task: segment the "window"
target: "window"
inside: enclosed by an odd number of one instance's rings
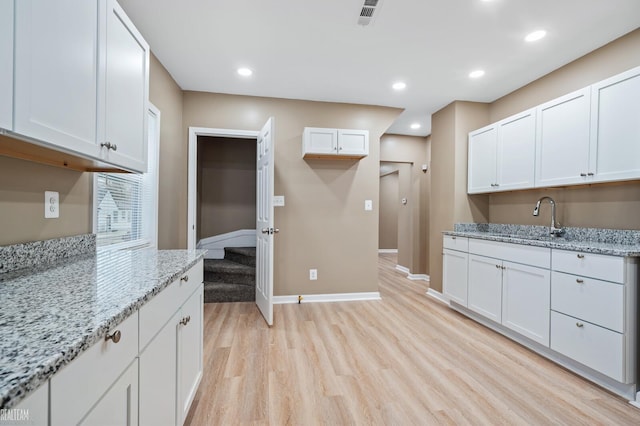
[[[102,248],[128,248],[142,246],[156,247],[157,243],[158,157],[160,118],[160,113],[155,107],[150,106],[148,117],[148,172],[143,174],[111,173],[94,173],[94,232],[97,238],[97,247]]]

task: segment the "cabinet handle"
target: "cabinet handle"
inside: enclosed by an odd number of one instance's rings
[[[585,173],[580,173],[581,178],[582,177],[586,177],[588,175]]]
[[[182,277],[181,276],[180,280],[185,282],[185,283],[189,281],[189,279],[188,275],[186,275]]]
[[[190,316],[188,316],[183,318],[178,323],[182,325],[185,326],[186,326],[190,320]]]
[[[592,172],[587,173],[588,176],[594,176],[594,173]]]
[[[584,282],[584,280],[582,279],[576,279],[576,282],[579,284],[583,284]]]
[[[499,265],[495,265],[497,269],[500,269],[502,267]]]
[[[338,150],[343,150],[343,147],[339,147]]]
[[[508,268],[506,266],[502,266],[501,268],[502,270],[506,270]]]
[[[104,147],[110,150],[116,151],[117,149],[117,145],[109,142],[104,142],[99,145],[102,147]]]
[[[582,254],[577,254],[577,258],[579,259],[583,259],[586,257]]]
[[[456,236],[451,236],[451,239],[454,240],[456,239]]]
[[[121,332],[118,330],[115,331],[115,332],[111,334],[107,333],[107,334],[105,337],[105,341],[107,341],[111,340],[115,343],[117,344],[120,341],[121,337]]]
[[[580,322],[576,322],[576,326],[579,328],[581,328],[585,325],[584,324]]]

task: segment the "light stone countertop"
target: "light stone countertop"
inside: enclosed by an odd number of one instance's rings
[[[105,336],[108,330],[120,323],[163,289],[202,259],[206,251],[140,249],[123,251],[102,251],[96,255],[64,260],[44,268],[31,268],[0,275],[0,409],[12,407],[94,343]]]
[[[591,228],[565,228],[566,234],[560,237],[549,236],[549,227],[502,224],[454,224],[454,231],[443,231],[444,235],[474,238],[501,242],[582,252],[627,257],[640,257],[640,231]]]

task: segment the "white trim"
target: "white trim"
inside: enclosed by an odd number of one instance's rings
[[[197,243],[197,249],[208,250],[205,255],[205,259],[223,259],[225,254],[225,248],[236,247],[256,247],[256,229],[243,229],[213,236],[202,239]]]
[[[196,206],[197,200],[196,196],[197,180],[197,136],[223,137],[247,139],[257,139],[259,135],[259,131],[249,130],[226,129],[197,127],[189,127],[188,172],[188,206],[187,229],[187,249],[195,249],[196,245]]]
[[[398,249],[379,249],[378,252],[379,254],[394,253],[398,254]]]
[[[152,225],[153,229],[149,235],[151,247],[157,248],[158,244],[158,237],[159,221],[158,217],[159,213],[159,163],[160,159],[159,155],[160,149],[161,125],[161,111],[149,101],[148,104],[148,114],[155,116],[155,137],[154,141],[153,152],[149,153],[149,156],[154,155],[155,175],[152,184],[152,193],[153,198],[151,202],[154,207],[154,218]],[[148,117],[148,124],[150,127],[151,121],[151,117]],[[151,139],[149,135],[147,139]]]
[[[409,268],[400,265],[396,265],[396,270],[397,270],[406,274],[409,274],[410,272]]]
[[[357,293],[348,293],[326,294],[318,294],[302,295],[303,298],[301,303],[313,303],[336,302],[361,301],[381,300],[380,293],[378,292],[359,292]],[[298,303],[299,297],[298,295],[286,295],[284,296],[273,296],[273,304],[289,304]]]
[[[640,403],[635,400],[629,400],[629,404],[637,408],[640,408]],[[639,398],[640,397],[639,392],[636,397],[637,398]]]
[[[424,274],[413,274],[409,273],[407,277],[410,280],[422,280],[428,282],[430,281],[430,277],[428,275]]]
[[[450,304],[448,299],[441,293],[437,291],[430,288],[426,291],[426,295],[444,304],[448,305]]]

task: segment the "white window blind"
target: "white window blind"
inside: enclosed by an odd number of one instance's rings
[[[156,108],[150,108],[149,117],[148,172],[143,174],[113,173],[94,173],[94,230],[99,248],[109,247],[118,248],[124,248],[148,245],[155,246],[157,237],[158,150],[160,113]]]

